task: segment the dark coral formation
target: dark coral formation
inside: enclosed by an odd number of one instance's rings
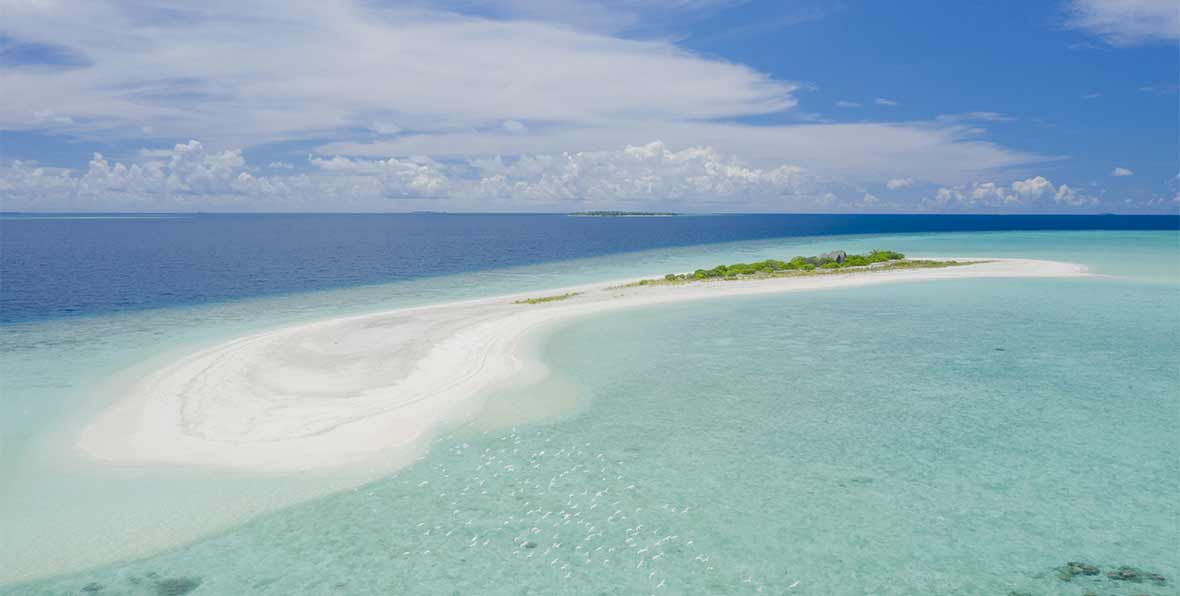
[[[1059,569],[1059,577],[1064,581],[1071,581],[1074,577],[1079,575],[1088,576],[1094,576],[1100,574],[1100,569],[1096,566],[1080,562],[1067,562],[1066,565]]]
[[[200,578],[182,577],[176,578],[168,578],[157,581],[155,585],[155,591],[160,596],[182,596],[191,592],[198,588],[201,583]]]
[[[1134,583],[1136,584],[1149,583],[1159,586],[1167,585],[1167,580],[1163,575],[1124,565],[1112,568],[1103,573],[1099,566],[1081,562],[1072,561],[1057,569],[1059,579],[1068,582],[1079,576],[1099,580],[1103,579],[1103,575],[1109,581]],[[1082,596],[1093,596],[1094,592],[1088,591]]]
[[[1145,571],[1129,566],[1121,566],[1106,573],[1107,577],[1113,580],[1137,583],[1151,582],[1156,585],[1166,585],[1166,578],[1159,574]]]

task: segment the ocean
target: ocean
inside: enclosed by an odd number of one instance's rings
[[[0,594],[1072,594],[1177,594],[1180,572],[1180,236],[1177,217],[1071,216],[710,216],[608,219],[537,215],[412,215],[377,216],[0,217]],[[334,316],[834,250],[883,248],[919,255],[1047,258],[1082,263],[1099,276],[1069,279],[943,281],[716,300],[632,310],[574,320],[544,338],[549,379],[494,395],[486,419],[441,439],[421,461],[394,474],[360,480],[329,475],[263,477],[195,469],[115,469],[77,459],[70,439],[80,425],[119,396],[109,388],[178,354],[258,330]],[[496,410],[573,403],[551,419],[516,429],[493,425]],[[1117,580],[1104,574],[1123,565],[1164,576]],[[1069,561],[1096,565],[1098,575],[1067,574]]]
[[[974,215],[738,215],[610,218],[538,214],[422,214],[228,215],[130,215],[108,214],[62,215],[0,214],[0,323],[143,310],[384,283],[671,247],[788,237],[957,231],[1179,229],[1180,216]]]

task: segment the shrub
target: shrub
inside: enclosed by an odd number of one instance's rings
[[[579,295],[578,291],[569,293],[558,295],[522,299],[514,301],[515,304],[537,304],[565,300]],[[639,283],[643,286],[643,281]]]
[[[719,265],[710,269],[698,269],[690,275],[680,274],[669,274],[664,277],[666,281],[684,280],[688,279],[733,278],[740,276],[763,274],[794,270],[812,271],[818,268],[830,270],[845,267],[866,266],[875,263],[904,259],[904,254],[893,251],[873,250],[866,254],[847,255],[845,261],[840,263],[828,258],[796,256],[787,262],[771,259],[749,263],[738,263],[727,265]]]

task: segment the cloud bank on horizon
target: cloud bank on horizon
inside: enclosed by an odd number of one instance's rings
[[[1138,68],[1126,102],[1172,103],[1172,120],[1144,120],[1155,107],[1133,113],[1134,122],[1107,122],[1108,115],[1129,112],[1115,103],[1106,115],[1077,110],[1055,123],[1034,111],[1015,114],[990,93],[964,98],[939,81],[926,90],[874,80],[871,69],[843,74],[834,58],[784,53],[793,42],[805,49],[820,47],[808,35],[831,37],[826,22],[854,18],[858,8],[719,0],[550,2],[480,0],[382,4],[212,0],[202,4],[101,0],[81,4],[44,0],[0,0],[0,203],[1,210],[226,211],[570,210],[628,208],[688,211],[1176,211],[1180,205],[1176,190],[1175,45],[1180,39],[1180,9],[1170,0],[1075,0],[1045,8],[1055,19],[1039,36],[1060,36],[1061,61],[1088,50],[1111,60],[1157,59]],[[1079,144],[1070,131],[1095,122],[1128,130],[1140,127],[1153,143],[1129,150],[1101,137]],[[1087,107],[1115,92],[1091,90],[1072,96]],[[899,64],[922,41],[897,47]],[[823,47],[839,54],[837,39]]]

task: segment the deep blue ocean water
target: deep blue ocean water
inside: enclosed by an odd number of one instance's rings
[[[374,284],[669,247],[785,237],[963,231],[1060,230],[1180,230],[1180,216],[969,215],[727,215],[627,218],[570,217],[557,214],[419,214],[284,214],[128,216],[110,215],[0,215],[0,323],[119,312]]]

